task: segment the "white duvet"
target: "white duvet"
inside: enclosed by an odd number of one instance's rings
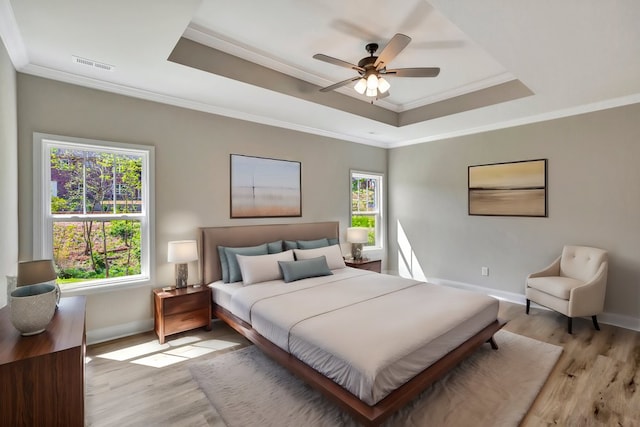
[[[236,287],[225,305],[228,310],[251,325],[261,335],[342,386],[371,406],[455,348],[496,319],[498,310],[498,301],[485,295],[357,269],[345,268],[332,271],[334,275],[312,278],[289,283],[278,280],[248,286]]]

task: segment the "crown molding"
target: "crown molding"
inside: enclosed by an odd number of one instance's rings
[[[330,138],[383,148],[389,148],[388,143],[370,140],[340,133],[284,121],[231,109],[216,106],[182,98],[171,96],[119,84],[61,71],[46,67],[32,64],[28,64],[20,71],[27,74],[108,92],[179,107],[262,124]]]
[[[17,71],[21,71],[28,65],[29,60],[27,51],[16,21],[13,9],[9,0],[0,0],[0,36],[5,46],[14,67]]]

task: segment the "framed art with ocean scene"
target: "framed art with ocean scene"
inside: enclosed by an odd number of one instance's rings
[[[524,161],[468,166],[468,211],[470,215],[511,216],[547,217],[547,159],[537,159]]]
[[[286,217],[298,217],[302,216],[301,201],[301,163],[296,161],[281,160],[235,154],[231,154],[230,161],[231,165],[230,218]]]

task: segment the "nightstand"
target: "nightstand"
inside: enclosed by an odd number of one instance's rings
[[[381,274],[381,260],[361,259],[363,260],[345,260],[346,266],[366,270],[373,271]]]
[[[211,289],[206,286],[197,287],[189,286],[187,287],[178,289],[172,288],[166,291],[161,288],[153,289],[154,297],[154,329],[159,339],[160,344],[164,344],[165,336],[205,326],[206,330],[211,330]]]

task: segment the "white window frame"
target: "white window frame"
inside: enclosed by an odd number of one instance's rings
[[[142,156],[142,192],[143,208],[142,212],[116,215],[106,215],[92,214],[91,218],[99,220],[137,219],[141,224],[141,274],[106,279],[90,280],[77,283],[65,284],[61,291],[66,295],[83,294],[113,290],[117,288],[143,286],[152,283],[155,270],[154,199],[154,185],[155,155],[153,146],[87,139],[40,133],[33,133],[33,259],[53,259],[53,227],[54,219],[51,213],[50,164],[50,149],[54,147],[93,150],[104,152],[112,152],[122,154],[133,154]],[[82,219],[80,215],[70,214],[67,219],[72,220]]]
[[[384,174],[381,173],[357,170],[350,170],[349,179],[349,228],[351,226],[354,213],[352,209],[352,181],[354,177],[372,179],[377,179],[378,183],[376,194],[378,198],[377,202],[378,210],[376,214],[376,225],[375,229],[376,241],[376,245],[372,246],[363,245],[363,251],[383,250],[385,246],[384,235],[385,237],[384,214]],[[370,212],[366,212],[367,216],[371,214]]]

